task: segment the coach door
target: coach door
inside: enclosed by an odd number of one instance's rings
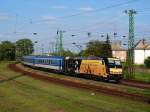
[[[59,61],[59,70],[61,70],[61,60],[57,60]]]

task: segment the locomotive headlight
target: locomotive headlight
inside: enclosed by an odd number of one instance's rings
[[[110,70],[110,74],[122,74],[122,69],[118,69],[114,68],[116,69],[112,68]]]

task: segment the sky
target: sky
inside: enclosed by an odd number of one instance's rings
[[[57,34],[57,30],[61,30],[65,31],[63,34],[63,41],[65,49],[69,49],[76,52],[80,50],[72,44],[74,42],[83,46],[84,47],[87,42],[91,40],[105,40],[107,32],[109,34],[112,41],[119,40],[123,43],[127,43],[128,35],[128,15],[123,12],[126,10],[134,9],[137,13],[135,16],[135,41],[144,38],[150,42],[150,20],[149,22],[150,14],[150,0],[0,0],[0,41],[8,40],[14,42],[20,39],[25,38],[30,38],[33,42],[38,41],[35,45],[37,52],[41,52],[42,47],[44,48],[44,52],[52,51],[52,45],[54,45],[56,41]],[[114,32],[118,33],[116,37],[113,36]],[[88,37],[88,32],[91,32],[91,36]],[[35,32],[38,35],[34,35]],[[104,34],[104,37],[100,36]]]

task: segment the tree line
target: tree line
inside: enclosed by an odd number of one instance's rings
[[[32,41],[29,39],[21,39],[19,40],[14,43],[10,41],[2,41],[0,44],[0,60],[14,60],[18,58],[22,58],[20,57],[27,55],[32,54],[34,50]]]
[[[69,56],[74,57],[78,56],[79,58],[79,56],[86,57],[91,56],[106,57],[112,57],[112,51],[110,39],[109,35],[107,33],[106,39],[105,41],[93,40],[92,40],[87,43],[86,42],[86,46],[85,49],[82,50],[78,53],[74,53],[69,50],[63,50],[62,55],[65,56]],[[57,55],[57,53],[55,54],[54,52],[54,55]]]
[[[15,42],[15,43],[8,41],[2,41],[0,44],[0,60],[12,60],[19,59],[24,56],[28,55],[32,55],[34,51],[34,46],[33,42],[29,39],[21,39]],[[80,56],[85,57],[93,55],[94,56],[108,57],[112,57],[112,51],[110,43],[109,36],[107,35],[106,41],[92,40],[87,43],[85,49],[80,51],[79,53],[75,53],[69,50],[64,50],[62,54],[62,56],[68,56],[73,57]],[[58,55],[57,53],[53,53],[50,55]]]

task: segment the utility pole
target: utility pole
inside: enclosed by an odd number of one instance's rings
[[[91,38],[91,32],[86,33],[88,34],[88,38]]]
[[[43,53],[41,53],[43,57],[44,53],[44,44],[41,44],[41,51]]]
[[[51,43],[52,47],[52,53],[54,53],[54,42]]]
[[[54,48],[54,42],[50,42],[49,45],[49,54],[53,54],[55,51],[54,50],[55,46]]]
[[[128,41],[128,45],[127,60],[128,67],[127,70],[128,74],[127,78],[130,79],[130,78],[134,78],[135,73],[133,72],[135,72],[134,69],[134,16],[136,13],[136,11],[132,10],[125,10],[125,13],[128,14],[129,18],[129,28]]]
[[[61,29],[60,34],[60,43],[59,47],[60,51],[58,52],[60,52],[60,56],[61,56],[64,49],[63,48],[63,40],[62,42],[63,36],[63,31]]]
[[[106,43],[109,44],[110,44],[110,37],[108,33],[107,34],[106,39]]]
[[[37,41],[35,41],[34,44],[34,55],[37,55],[39,53],[35,50],[39,50],[38,49],[36,44],[39,42]]]
[[[55,48],[56,52],[55,50],[56,54],[57,54],[61,56],[64,49],[63,46],[63,35],[64,31],[60,30],[58,30],[57,33],[56,44]]]
[[[57,30],[56,42],[55,49],[55,53],[58,54],[58,50],[59,38],[59,31]]]
[[[115,31],[113,35],[114,35],[114,41],[115,41],[117,37],[117,33]]]

